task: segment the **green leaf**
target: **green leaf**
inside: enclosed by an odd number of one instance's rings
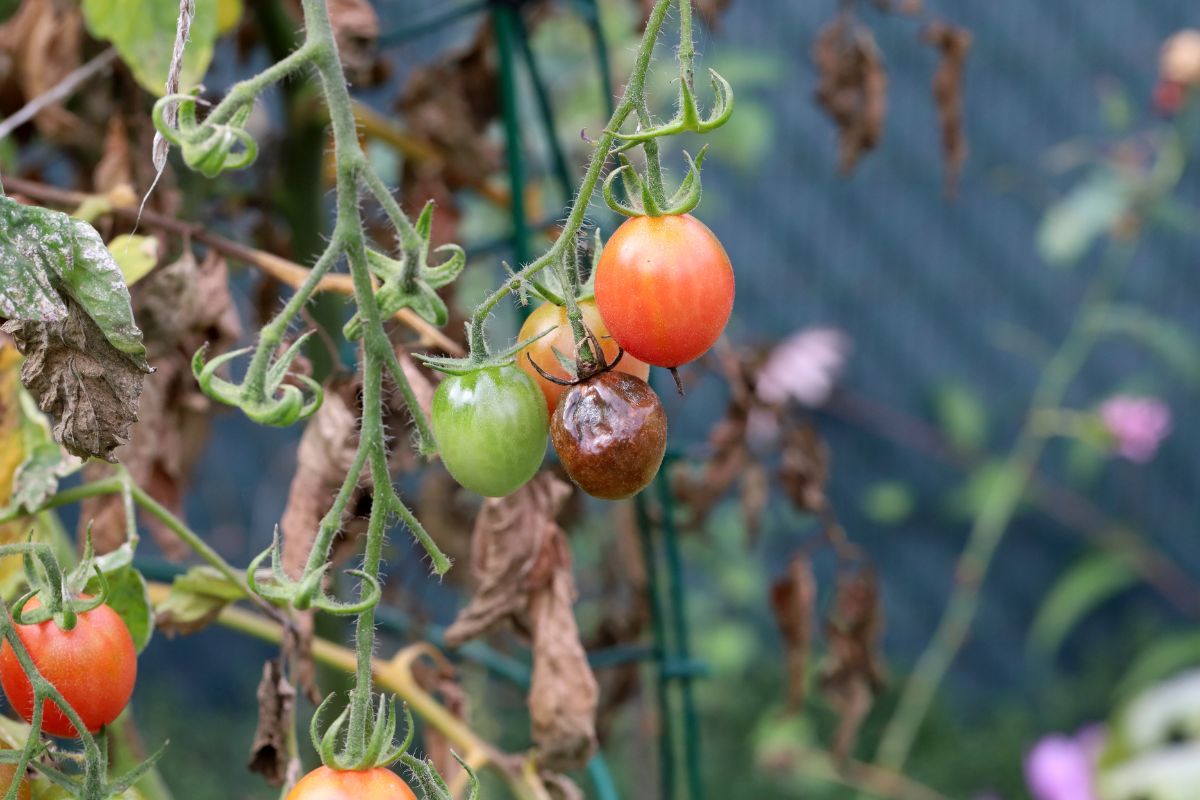
[[[152,612],[145,580],[138,571],[129,566],[105,574],[109,589],[107,603],[122,619],[129,629],[138,652],[142,651],[150,640],[154,627],[154,617]],[[85,593],[94,594],[100,591],[99,577],[92,576],[85,589]]]
[[[917,503],[909,486],[899,481],[883,481],[875,484],[868,489],[862,501],[863,511],[870,520],[878,524],[887,525],[900,524],[910,517]]]
[[[97,38],[111,42],[143,88],[159,96],[163,95],[174,43],[179,9],[179,0],[83,0],[82,7],[89,31]],[[196,0],[195,11],[183,60],[183,68],[180,80],[180,91],[188,92],[202,81],[211,61],[218,28],[218,0]]]
[[[1200,385],[1200,352],[1189,333],[1183,327],[1144,308],[1131,305],[1115,305],[1097,314],[1091,320],[1091,324],[1103,333],[1128,336],[1156,354],[1168,367],[1193,386]]]
[[[1036,247],[1043,259],[1054,266],[1065,266],[1075,263],[1086,253],[1096,239],[1107,232],[1131,204],[1134,193],[1130,183],[1109,169],[1098,169],[1076,186],[1060,200],[1048,208],[1042,220],[1037,234]]]
[[[1073,564],[1056,582],[1038,610],[1031,628],[1029,639],[1030,646],[1048,656],[1053,656],[1071,630],[1089,613],[1105,601],[1136,584],[1140,577],[1120,556],[1105,552],[1090,554]]]
[[[21,0],[0,0],[0,22],[3,22],[12,16],[17,11],[21,4]]]
[[[1127,698],[1185,669],[1200,665],[1200,632],[1175,633],[1163,636],[1141,650],[1127,668],[1118,685],[1115,693],[1120,698]]]
[[[230,581],[211,566],[196,566],[174,579],[168,597],[158,604],[156,611],[157,625],[168,635],[193,633],[205,627],[213,621],[227,605],[244,597],[243,589]]]
[[[980,398],[971,388],[958,383],[949,383],[937,388],[934,398],[935,414],[937,422],[952,447],[960,453],[973,453],[984,449],[987,442],[988,427],[987,410]]]
[[[75,300],[97,325],[113,347],[129,356],[137,366],[145,367],[145,349],[133,315],[130,297],[121,271],[92,225],[59,212],[21,204],[7,197],[0,197],[0,273],[6,278],[0,286],[0,315],[16,321],[61,322],[67,318],[67,306],[62,294]]]
[[[131,286],[152,271],[158,262],[158,239],[149,236],[123,234],[114,238],[107,247],[115,262],[121,271],[127,285]]]

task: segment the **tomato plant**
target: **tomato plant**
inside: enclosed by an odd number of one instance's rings
[[[595,293],[597,306],[610,334],[629,354],[649,364],[673,369],[705,353],[721,335],[730,316],[734,297],[734,277],[730,260],[716,236],[701,222],[689,214],[658,216],[640,216],[627,219],[606,243],[596,268]]]
[[[95,732],[116,719],[128,703],[133,691],[137,670],[137,658],[133,639],[124,621],[108,606],[103,604],[78,615],[75,626],[69,630],[60,629],[54,620],[16,626],[17,633],[37,669],[62,695],[80,717],[90,732]],[[12,707],[27,721],[32,720],[34,700],[32,686],[7,640],[0,649],[0,683]],[[76,737],[78,733],[67,717],[56,705],[46,700],[43,707],[43,729],[53,736]],[[30,612],[41,605],[35,597],[25,606]]]
[[[9,791],[17,777],[17,764],[0,763],[0,796]],[[16,800],[31,800],[31,788],[28,780],[22,775],[16,795]],[[0,744],[0,750],[12,750],[6,745]]]
[[[297,783],[287,796],[287,800],[416,800],[416,796],[405,782],[390,769],[380,767],[359,771],[341,771],[322,766],[309,773]]]
[[[545,455],[548,416],[542,394],[533,380],[513,365],[475,369],[462,375],[449,375],[439,385],[434,395],[431,422],[443,462],[450,473],[462,486],[485,496],[504,496],[516,490],[535,474]]]
[[[656,474],[665,453],[667,428],[666,416],[658,396],[645,381],[624,373],[609,371],[596,375],[566,391],[558,404],[551,424],[551,440],[567,473],[576,484],[595,497],[614,500],[631,496],[646,486]]]
[[[533,341],[518,354],[517,363],[537,384],[545,397],[549,413],[553,413],[564,387],[546,379],[537,372],[530,360],[547,373],[562,379],[574,378],[555,356],[555,350],[571,359],[575,352],[575,341],[565,307],[546,302],[533,311],[523,324],[518,335],[519,340],[528,340],[553,327],[553,331]],[[584,325],[600,342],[604,359],[610,362],[618,356],[619,346],[609,335],[594,300],[582,300],[578,303]],[[614,369],[647,381],[649,374],[649,365],[625,353]]]

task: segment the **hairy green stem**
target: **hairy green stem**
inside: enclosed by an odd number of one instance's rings
[[[680,24],[680,42],[677,52],[681,70],[681,80],[690,88],[694,87],[694,66],[695,52],[692,28],[692,0],[679,0]]]
[[[622,96],[596,145],[572,204],[570,213],[559,237],[546,252],[511,276],[476,308],[469,324],[469,346],[474,357],[481,359],[488,354],[485,331],[486,319],[498,303],[524,281],[562,258],[567,247],[575,247],[575,238],[584,221],[589,203],[614,144],[616,132],[637,106],[643,96],[652,53],[668,9],[672,0],[657,0],[648,18],[638,50],[632,74]]]
[[[903,687],[897,706],[881,738],[874,763],[889,770],[902,770],[938,689],[967,638],[979,606],[982,587],[996,551],[1031,480],[1047,442],[1036,421],[1044,410],[1058,408],[1071,384],[1092,351],[1101,331],[1090,320],[1108,306],[1133,253],[1132,248],[1112,243],[1106,262],[1080,302],[1067,336],[1046,367],[1033,394],[1025,420],[1000,474],[1006,477],[989,493],[977,514],[967,542],[955,569],[953,590],[936,631]]]
[[[289,77],[303,68],[312,61],[316,53],[316,49],[305,44],[284,58],[257,74],[234,85],[206,119],[205,123],[218,124],[227,123],[238,109],[254,102],[263,91]]]

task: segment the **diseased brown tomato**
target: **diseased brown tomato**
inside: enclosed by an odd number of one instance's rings
[[[287,800],[416,800],[416,796],[405,782],[391,770],[381,767],[360,771],[339,771],[322,766],[309,773],[297,783],[287,796]]]
[[[554,349],[571,359],[575,357],[575,339],[564,307],[546,301],[532,312],[520,329],[518,341],[526,340],[553,327],[554,331],[541,337],[522,350],[517,357],[517,363],[538,385],[546,399],[548,411],[552,414],[565,387],[542,378],[530,363],[530,357],[543,371],[562,379],[573,379],[554,354]],[[599,339],[605,361],[612,362],[617,356],[620,347],[609,335],[594,300],[583,300],[578,303],[584,325]],[[625,353],[614,369],[644,380],[648,379],[650,366]]]
[[[93,734],[116,719],[129,701],[136,681],[137,654],[129,629],[119,615],[106,604],[78,614],[76,625],[69,631],[60,629],[53,620],[15,626],[17,634],[41,675],[53,685]],[[31,720],[34,708],[34,690],[12,648],[6,640],[0,648],[0,682],[12,708],[27,721]],[[43,730],[48,734],[60,737],[75,737],[79,735],[66,715],[50,699],[43,703]],[[25,607],[31,611],[41,605],[35,596]]]
[[[694,360],[710,348],[721,335],[730,316],[734,297],[734,277],[730,260],[716,236],[701,222],[687,214],[630,218],[619,227],[605,245],[596,268],[595,293],[597,306],[611,336],[632,356],[652,365],[673,368]]]
[[[631,496],[646,486],[655,476],[665,453],[667,434],[667,419],[658,396],[644,380],[620,372],[608,370],[568,389],[560,398],[551,423],[551,440],[569,477],[586,492],[598,498],[616,500]]]

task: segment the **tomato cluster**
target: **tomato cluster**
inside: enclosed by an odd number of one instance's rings
[[[137,652],[127,625],[110,606],[103,604],[78,614],[75,627],[64,631],[53,619],[31,624],[16,624],[16,632],[38,672],[56,689],[73,709],[90,732],[96,732],[117,718],[131,699],[137,672]],[[34,709],[34,690],[12,647],[5,641],[0,649],[0,685],[14,710],[27,721],[31,721]],[[75,727],[57,705],[48,700],[43,703],[42,729],[49,735],[71,738],[79,736]],[[40,606],[36,596],[24,607],[31,612]]]
[[[446,469],[464,486],[486,496],[508,495],[532,477],[543,459],[547,431],[567,475],[590,495],[606,499],[621,499],[637,493],[653,479],[665,454],[667,424],[661,401],[647,383],[650,365],[673,369],[704,354],[722,334],[732,308],[735,281],[729,258],[713,233],[693,216],[681,215],[631,217],[618,228],[604,248],[595,268],[595,299],[583,298],[577,304],[600,366],[581,370],[573,331],[565,308],[547,301],[532,312],[518,334],[522,341],[533,340],[517,355],[517,366],[490,366],[445,378],[435,393],[431,422]]]

